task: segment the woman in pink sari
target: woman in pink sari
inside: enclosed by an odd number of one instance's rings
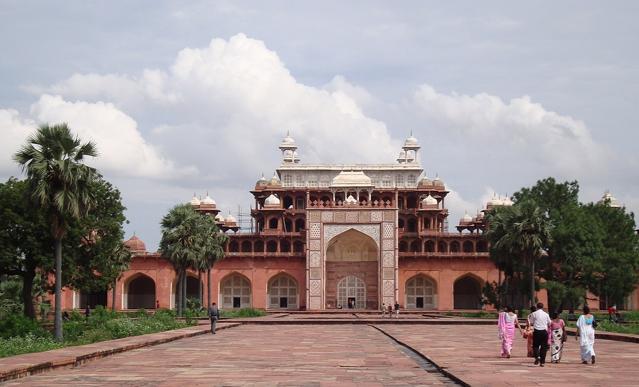
[[[501,343],[501,357],[510,358],[511,356],[511,352],[515,335],[515,326],[519,329],[521,335],[522,330],[518,320],[518,316],[513,311],[511,307],[507,306],[504,311],[499,314],[498,326],[499,336]]]

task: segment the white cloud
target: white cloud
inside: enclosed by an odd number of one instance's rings
[[[3,139],[0,142],[0,172],[4,173],[13,174],[17,173],[18,167],[12,158],[13,156],[25,142],[26,138],[34,131],[35,123],[31,120],[20,117],[19,111],[11,109],[0,109],[0,137]]]
[[[136,121],[118,109],[111,103],[98,102],[94,103],[65,101],[62,97],[44,94],[31,108],[31,113],[39,122],[54,123],[64,122],[68,123],[73,132],[78,134],[85,141],[90,140],[95,142],[100,156],[89,162],[101,170],[123,176],[162,178],[170,178],[196,173],[195,169],[191,167],[181,169],[176,167],[173,162],[161,156],[157,150],[144,139],[138,129]]]
[[[137,109],[140,100],[144,98],[146,111],[160,111],[160,115],[168,110],[172,116],[171,122],[155,122],[153,134],[162,142],[172,145],[173,155],[197,164],[197,156],[216,154],[216,160],[225,160],[233,163],[233,175],[245,173],[257,176],[256,164],[271,163],[269,169],[277,167],[277,144],[288,129],[300,144],[299,152],[303,160],[318,162],[391,162],[400,144],[392,140],[384,123],[366,116],[359,105],[366,94],[337,77],[328,89],[306,86],[295,79],[274,51],[268,49],[263,42],[239,34],[227,40],[214,39],[205,48],[186,48],[180,51],[171,67],[167,71],[145,70],[142,76],[77,74],[46,89],[63,95],[91,99],[106,98],[119,107]],[[204,170],[204,161],[200,159],[200,169]],[[218,171],[222,175],[230,171]]]
[[[594,141],[589,131],[583,122],[545,109],[541,104],[532,102],[528,96],[513,99],[507,102],[496,96],[482,93],[473,96],[454,93],[450,94],[441,94],[429,85],[422,85],[415,94],[414,101],[417,112],[431,123],[463,139],[463,144],[472,144],[478,148],[490,148],[491,153],[514,152],[513,160],[534,160],[551,173],[557,173],[568,176],[579,176],[585,171],[592,173],[603,172],[606,167],[607,149]]]

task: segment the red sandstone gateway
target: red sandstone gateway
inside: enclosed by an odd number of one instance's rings
[[[475,216],[465,215],[456,227],[457,232],[449,232],[445,199],[448,193],[442,179],[425,177],[418,159],[419,143],[412,135],[407,138],[395,163],[366,165],[314,165],[300,163],[295,142],[288,134],[279,146],[282,153],[282,163],[270,180],[260,178],[251,192],[255,199],[252,230],[245,232],[232,215],[223,218],[214,200],[207,195],[203,200],[194,196],[190,203],[198,211],[207,216],[214,216],[222,231],[229,234],[225,258],[216,264],[212,273],[212,300],[203,300],[208,304],[215,301],[222,309],[252,307],[273,310],[316,310],[341,309],[379,310],[382,304],[394,305],[397,300],[403,309],[420,310],[481,309],[482,283],[498,281],[498,270],[489,258],[487,242],[483,234],[485,229],[484,212],[495,206],[513,205],[509,198],[495,197],[487,203],[486,209]],[[131,265],[118,282],[116,290],[116,309],[173,308],[175,304],[176,276],[172,266],[157,253],[148,253],[143,242],[135,235],[125,243],[135,255]],[[92,307],[99,304],[111,306],[111,294],[82,294],[66,289],[63,308],[84,308],[87,303]],[[190,273],[187,280],[187,296],[197,298],[199,291],[197,274]],[[545,303],[546,293],[541,291],[538,297]],[[202,277],[204,290],[207,279]]]

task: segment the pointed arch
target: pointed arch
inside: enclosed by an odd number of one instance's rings
[[[136,273],[130,277],[124,284],[123,299],[123,309],[154,309],[156,305],[156,285],[154,280],[149,276],[143,273]]]
[[[269,309],[298,309],[299,305],[299,287],[297,282],[293,276],[285,272],[281,272],[271,277],[268,282],[267,295],[267,304]]]
[[[454,303],[454,309],[482,309],[482,280],[472,273],[466,273],[457,278],[454,283],[453,293]]]
[[[252,294],[251,281],[245,276],[236,272],[232,272],[224,277],[220,282],[219,303],[223,308],[244,308],[251,307],[252,303]]]
[[[406,296],[405,304],[408,309],[437,309],[437,283],[433,278],[425,274],[421,273],[408,279],[405,284],[405,298]]]

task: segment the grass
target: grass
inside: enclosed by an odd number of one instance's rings
[[[250,308],[243,308],[238,310],[231,309],[233,310],[221,310],[220,315],[223,318],[243,318],[258,317],[265,316],[266,312],[260,309]]]
[[[193,321],[181,321],[176,319],[174,311],[160,310],[153,314],[147,314],[144,310],[134,314],[115,313],[98,307],[88,319],[76,312],[72,313],[69,321],[64,322],[64,341],[60,343],[55,341],[52,334],[38,326],[27,332],[19,326],[14,327],[12,335],[7,334],[0,337],[0,357],[14,356],[20,354],[45,351],[70,346],[80,345],[121,338],[182,328],[193,325]],[[13,319],[19,323],[20,319]]]

